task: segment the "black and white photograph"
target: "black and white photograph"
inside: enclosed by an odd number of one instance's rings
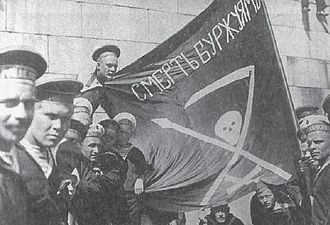
[[[330,0],[0,0],[0,225],[330,225]]]

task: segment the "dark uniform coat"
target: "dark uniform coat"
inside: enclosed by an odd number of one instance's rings
[[[112,117],[115,115],[114,110],[115,107],[113,106],[112,102],[109,98],[106,93],[107,90],[103,85],[98,79],[95,72],[90,75],[89,81],[86,83],[81,91],[80,95],[77,97],[81,97],[86,99],[92,104],[93,110],[93,114],[97,108],[101,105],[110,117]]]
[[[11,166],[6,163],[0,158],[0,225],[27,225],[27,191],[22,180],[19,175]],[[22,151],[22,147],[17,145],[13,147],[15,147],[17,151]]]
[[[148,166],[143,153],[140,149],[136,148],[138,147],[131,146],[129,151],[125,159],[126,166],[127,170],[126,177],[124,184],[124,190],[129,212],[128,219],[128,225],[137,225],[141,224],[141,213],[143,206],[143,194],[137,195],[134,190],[134,186],[137,179],[139,178],[143,179],[145,173],[146,173]]]
[[[70,210],[76,219],[79,225],[92,225],[119,224],[123,224],[127,213],[127,207],[124,200],[123,187],[123,182],[120,176],[122,172],[121,163],[117,158],[115,154],[110,153],[99,156],[102,162],[94,163],[81,155],[80,161],[77,167],[80,177],[80,181],[76,189],[76,191],[72,199]],[[95,172],[95,168],[98,168],[99,172]]]
[[[17,152],[17,156],[20,167],[21,176],[27,188],[29,195],[29,213],[28,220],[31,221],[31,224],[38,225],[55,225],[62,224],[65,220],[65,216],[67,206],[67,202],[63,195],[58,195],[57,193],[59,189],[61,181],[60,173],[54,165],[51,173],[48,179],[47,179],[38,163],[37,163],[27,151],[23,150]]]
[[[329,162],[324,165],[316,175],[315,179],[314,180],[313,191],[314,199],[313,197],[312,215],[312,219],[313,225],[330,225],[330,162]]]

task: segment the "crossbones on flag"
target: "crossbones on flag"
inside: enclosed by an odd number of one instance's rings
[[[194,209],[194,207],[218,205],[238,198],[252,191],[255,183],[260,180],[274,184],[281,184],[296,178],[294,161],[298,154],[298,145],[295,135],[295,126],[290,99],[263,0],[215,0],[210,6],[180,31],[138,60],[121,70],[115,79],[107,83],[103,91],[106,102],[102,105],[111,118],[117,113],[126,111],[135,115],[137,119],[137,128],[132,143],[143,151],[152,168],[145,176],[146,192],[146,203],[155,208],[174,211]]]

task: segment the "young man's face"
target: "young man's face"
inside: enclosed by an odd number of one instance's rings
[[[270,189],[266,188],[265,187],[262,191],[257,194],[258,198],[258,199],[262,205],[264,209],[272,209],[274,207],[275,203],[275,197]]]
[[[28,135],[31,135],[34,143],[31,144],[40,145],[46,147],[55,147],[60,141],[64,136],[68,129],[70,124],[70,119],[72,115],[73,111],[72,105],[57,102],[49,101],[43,101],[36,103],[35,112],[34,118],[28,131]]]
[[[301,147],[302,155],[305,161],[306,162],[311,166],[314,168],[317,168],[319,164],[319,162],[317,160],[313,159],[311,152],[308,145],[307,141],[307,135],[305,135],[306,137],[302,138],[301,137],[300,143]]]
[[[82,153],[92,161],[94,162],[97,161],[97,157],[100,152],[101,154],[101,146],[102,146],[101,142],[101,138],[97,137],[86,137],[84,141],[83,142],[84,148],[82,148]]]
[[[110,78],[114,78],[113,77],[117,71],[118,63],[118,58],[114,53],[110,52],[106,52],[102,54],[101,54],[99,59],[97,63],[97,67],[99,71],[99,75],[102,77]]]
[[[9,143],[13,143],[17,142],[23,138],[32,120],[34,111],[34,86],[21,83],[17,83],[10,86],[5,87],[1,87],[0,94],[0,139],[4,142]]]
[[[329,132],[321,131],[316,131],[309,133],[307,136],[307,143],[313,159],[319,161],[321,164],[325,162],[328,158],[330,154],[330,134]]]

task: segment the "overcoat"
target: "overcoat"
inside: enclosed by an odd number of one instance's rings
[[[315,177],[314,179],[313,190],[313,196],[314,194],[312,209],[312,219],[313,225],[330,225],[330,170],[330,162],[326,162],[323,166],[318,172]]]
[[[10,165],[6,163],[0,158],[0,225],[27,225],[27,203],[28,205],[27,196],[27,191],[23,182],[19,175]],[[24,148],[19,145],[14,145],[15,150],[20,151]]]

